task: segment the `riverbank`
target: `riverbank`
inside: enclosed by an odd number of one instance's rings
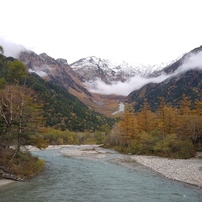
[[[198,159],[186,159],[188,160],[180,159],[170,159],[153,156],[142,156],[134,155],[130,157],[130,158],[140,164],[150,168],[164,176],[170,179],[190,184],[194,185],[198,187],[202,188],[202,160]]]
[[[0,179],[0,187],[11,183],[15,182],[17,181],[12,180],[2,179]]]
[[[107,156],[107,152],[103,149],[99,146],[101,145],[82,145],[78,146],[75,146],[75,148],[70,150],[63,150],[59,152],[64,156],[78,157],[82,157],[83,155],[83,157],[98,158],[96,159],[106,158]]]
[[[124,162],[128,162],[134,161],[153,170],[170,179],[190,184],[194,185],[198,187],[202,188],[202,159],[186,159],[188,160],[180,159],[170,159],[154,156],[145,156],[133,155],[129,155],[127,160]],[[72,157],[87,157],[100,159],[102,158],[106,158],[108,154],[105,150],[98,145],[51,145],[45,150],[59,149],[63,149],[60,151],[61,155]],[[14,182],[11,180],[0,180],[0,186],[9,183]],[[35,151],[39,149],[31,146],[27,146],[28,151]],[[124,159],[116,159],[116,161],[121,161]],[[71,147],[71,149],[65,149],[65,148]]]
[[[83,149],[88,148],[89,150],[93,148],[103,146],[101,145],[50,145],[46,148],[42,150],[50,150],[59,149],[71,147],[71,148],[73,147],[81,149],[79,150]],[[31,152],[32,151],[37,151],[41,150],[36,147],[28,145],[29,146],[25,146],[24,148],[29,151]]]

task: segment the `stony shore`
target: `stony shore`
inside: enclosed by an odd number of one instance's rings
[[[60,151],[61,154],[65,156],[80,157],[88,157],[100,159],[102,158],[106,158],[107,154],[103,149],[98,146],[100,145],[81,145],[79,148],[78,146],[74,149],[68,150],[64,150]]]
[[[199,187],[202,188],[202,160],[198,159],[190,159],[186,160],[180,159],[170,159],[153,156],[144,156],[134,155],[130,157],[130,158],[140,164],[150,168],[168,178],[174,180],[194,185]]]

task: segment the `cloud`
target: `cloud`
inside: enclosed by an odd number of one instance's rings
[[[133,77],[125,82],[117,82],[110,85],[109,85],[105,83],[101,80],[100,79],[96,80],[93,84],[91,83],[85,83],[90,92],[95,93],[108,95],[113,94],[126,96],[133,91],[136,90],[140,89],[140,88],[149,83],[159,83],[170,77],[170,75],[161,75],[161,76],[154,78],[146,78],[139,76],[137,76]]]
[[[16,44],[10,41],[7,41],[2,38],[0,38],[0,46],[2,46],[4,50],[4,55],[8,57],[11,56],[16,58],[21,51],[25,50],[25,49],[22,45]]]
[[[202,70],[202,51],[195,53],[191,53],[187,55],[183,62],[183,63],[176,71],[176,73],[183,73],[192,69],[198,69]]]
[[[32,69],[28,69],[30,70],[28,71],[32,73],[33,72],[40,76],[40,77],[44,77],[47,76],[47,73],[43,71],[37,70],[36,71]]]
[[[167,75],[163,74],[157,77],[153,78],[145,78],[140,76],[136,76],[131,78],[125,82],[117,82],[110,85],[106,84],[102,80],[98,79],[93,83],[86,83],[86,85],[90,92],[95,93],[108,95],[113,94],[126,96],[132,92],[141,88],[145,85],[149,83],[160,83],[169,78],[170,77],[175,77],[180,75],[190,70],[194,69],[198,69],[202,70],[202,51],[201,51],[197,53],[192,53],[188,54],[184,60],[182,65],[178,67],[178,69],[172,74]]]

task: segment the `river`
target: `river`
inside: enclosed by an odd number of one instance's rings
[[[170,180],[161,176],[153,171],[145,167],[138,164],[121,164],[113,163],[112,159],[121,158],[128,158],[125,156],[109,150],[106,158],[99,159],[86,157],[70,157],[62,156],[60,152],[61,149],[54,150],[36,151],[32,153],[38,156],[46,161],[45,170],[37,176],[30,180],[23,182],[19,182],[13,183],[0,187],[0,202],[54,202],[58,201],[71,202],[179,202],[183,201],[192,202],[197,202],[202,201],[202,189],[182,183]]]
[[[113,115],[117,114],[121,112],[124,112],[125,106],[122,102],[119,104],[119,109],[113,113],[111,114]]]

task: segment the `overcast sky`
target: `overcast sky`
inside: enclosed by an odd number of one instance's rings
[[[0,38],[20,44],[38,53],[45,52],[54,58],[64,58],[71,63],[81,58],[93,55],[105,59],[110,59],[115,62],[124,60],[130,63],[157,64],[175,59],[183,54],[198,46],[202,45],[202,28],[201,24],[202,14],[202,0],[0,0],[1,12],[1,21]]]

